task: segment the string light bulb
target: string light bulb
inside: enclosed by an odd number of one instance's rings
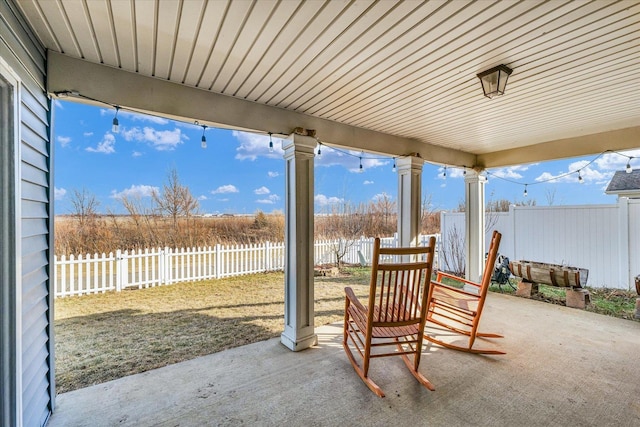
[[[581,172],[582,171],[578,170],[578,182],[581,184],[585,183],[584,182],[584,180],[582,176],[581,177]]]
[[[318,145],[317,155],[318,159],[321,159],[322,155],[321,147],[322,145],[320,142]]]
[[[359,160],[360,160],[359,169],[359,173],[363,173],[364,169],[363,171],[362,157],[360,157]]]
[[[201,139],[201,148],[205,149],[206,147],[207,149],[207,142],[205,134],[205,131],[207,127],[206,125],[201,125],[203,129],[203,131]]]
[[[273,133],[269,132],[269,139],[270,137],[269,146],[269,151],[271,154],[274,150],[272,138],[272,134]]]
[[[116,112],[114,118],[112,122],[112,132],[115,133],[119,133],[119,121],[117,117],[120,107],[119,106],[115,106]]]
[[[447,167],[445,164],[443,174],[443,178],[445,178],[446,180],[447,172]]]
[[[528,195],[527,186],[527,184],[525,184],[524,192],[523,193],[523,197],[525,197],[525,199]]]
[[[393,164],[392,171],[393,172],[395,173],[397,170],[396,164],[396,160],[394,156],[393,160]]]
[[[627,163],[626,168],[625,170],[627,174],[629,174],[633,172],[633,170],[630,164],[631,159],[630,157]]]

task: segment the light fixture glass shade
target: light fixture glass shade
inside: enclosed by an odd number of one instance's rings
[[[503,64],[482,72],[477,75],[481,82],[483,90],[485,96],[491,99],[504,94],[508,78],[512,71],[513,70]]]

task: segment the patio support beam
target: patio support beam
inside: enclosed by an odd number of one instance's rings
[[[485,191],[486,177],[474,171],[468,171],[465,176],[465,232],[466,237],[465,241],[466,271],[465,275],[467,280],[478,281],[483,272],[484,262],[485,234]]]
[[[70,92],[69,98],[80,102],[91,103],[86,97],[122,107],[160,115],[170,118],[192,122],[196,119],[209,126],[268,133],[285,137],[299,127],[315,131],[318,138],[324,143],[354,150],[372,152],[396,157],[418,152],[425,160],[443,164],[474,165],[477,158],[474,154],[454,149],[433,145],[414,139],[371,130],[309,115],[294,111],[255,102],[138,74],[72,57],[48,50],[47,65],[47,89],[49,93]]]
[[[314,328],[314,278],[313,274],[314,254],[314,204],[313,200],[314,190],[314,152],[317,142],[315,138],[292,134],[282,144],[285,162],[285,284],[285,328],[281,336],[281,343],[293,351],[301,351],[317,343],[317,337]]]
[[[397,159],[396,164],[398,175],[398,232],[399,246],[404,247],[413,246],[417,246],[420,232],[421,208],[421,199],[422,195],[421,186],[421,178],[424,160],[416,155]]]

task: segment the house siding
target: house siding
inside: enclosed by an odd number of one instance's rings
[[[21,353],[17,383],[16,398],[19,413],[10,423],[28,427],[45,425],[54,406],[52,318],[51,278],[52,264],[52,228],[51,183],[50,102],[45,89],[46,52],[37,42],[12,0],[0,0],[0,57],[20,79],[19,104],[19,144],[15,152],[19,157],[17,165],[18,194],[10,194],[2,197],[15,197],[16,212],[19,216],[17,228],[20,252],[15,258],[18,278],[16,285],[18,293],[15,324],[19,334],[17,347]]]

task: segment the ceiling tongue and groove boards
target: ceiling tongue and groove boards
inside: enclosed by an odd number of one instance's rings
[[[18,0],[18,5],[46,48],[65,56],[51,55],[51,91],[70,90],[108,102],[155,113],[266,132],[291,131],[286,126],[316,129],[320,141],[360,150],[400,155],[416,152],[431,162],[492,167],[598,153],[606,149],[639,148],[640,108],[640,0],[463,1],[333,1],[221,0],[214,1],[72,0]],[[500,63],[513,69],[504,96],[490,100],[484,97],[476,74]],[[117,84],[78,81],[78,73],[94,70],[93,63],[107,70],[98,74],[128,87],[120,91]],[[67,58],[83,58],[69,74],[52,70]],[[133,77],[144,77],[179,86],[157,84]],[[168,92],[173,98],[155,92],[148,98],[150,89]],[[91,94],[79,90],[82,85],[91,86]]]

